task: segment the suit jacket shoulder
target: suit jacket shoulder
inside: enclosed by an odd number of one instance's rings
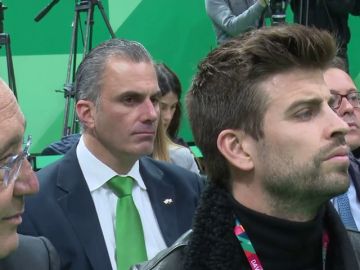
[[[63,158],[52,164],[37,172],[40,184],[40,192],[35,195],[26,197],[26,210],[23,216],[23,221],[18,228],[18,231],[23,234],[37,236],[46,236],[53,244],[59,253],[61,260],[61,268],[65,270],[111,270],[111,265],[105,242],[92,197],[81,170],[76,153],[76,145],[74,145]]]
[[[353,247],[357,261],[360,267],[360,232],[358,231],[354,231],[348,230],[347,232]]]
[[[185,195],[184,200],[192,198],[195,205],[198,205],[198,200],[206,182],[206,177],[198,174],[168,162],[160,161],[148,157],[144,157],[140,159],[140,172],[147,188],[149,192],[150,200],[152,195],[153,187],[159,188],[166,187],[172,188],[176,194]],[[179,235],[180,237],[185,231]],[[188,204],[192,201],[187,201]],[[156,199],[161,198],[157,196]]]
[[[184,233],[191,228],[193,217],[199,201],[200,195],[204,185],[204,179],[197,174],[170,163],[154,160],[148,157],[140,158],[139,169],[148,193],[150,201],[166,244],[170,246]]]
[[[60,269],[60,261],[57,253],[55,249],[51,243],[47,239],[43,237],[35,237],[29,236],[19,235],[19,246],[16,250],[3,260],[0,260],[0,270],[17,270],[30,269],[28,268],[39,270],[56,270]]]

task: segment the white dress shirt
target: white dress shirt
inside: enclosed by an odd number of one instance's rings
[[[351,213],[355,221],[356,227],[357,225],[358,230],[360,230],[360,204],[358,200],[357,199],[355,187],[352,181],[350,181],[350,185],[348,190],[347,193],[348,198],[349,198]],[[336,210],[338,211],[338,206],[337,199],[336,197],[332,199],[333,204]]]
[[[117,197],[107,185],[107,181],[118,174],[94,156],[85,145],[83,137],[81,137],[78,145],[76,151],[80,166],[94,202],[96,210],[102,231],[113,270],[117,270],[115,247],[116,249],[115,235],[116,211]],[[132,194],[135,205],[138,209],[143,229],[148,260],[152,258],[160,251],[167,247],[160,231],[158,223],[151,205],[147,191],[139,171],[139,161],[137,161],[126,175],[120,176],[131,176],[135,181]]]

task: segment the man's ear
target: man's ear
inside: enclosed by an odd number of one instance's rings
[[[79,120],[86,128],[94,128],[94,113],[96,109],[94,103],[90,101],[86,100],[79,100],[76,104],[76,109]]]
[[[217,142],[217,146],[219,150],[228,162],[233,166],[244,171],[248,171],[253,169],[254,165],[251,153],[251,149],[250,145],[252,141],[249,135],[246,135],[243,131],[239,130],[228,129],[221,131],[218,137]]]

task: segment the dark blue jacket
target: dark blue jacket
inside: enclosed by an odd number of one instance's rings
[[[79,165],[76,154],[76,144],[62,159],[39,171],[38,176],[40,184],[40,191],[37,195],[26,197],[26,209],[23,219],[23,223],[19,227],[19,231],[24,234],[45,236],[51,241],[59,253],[63,270],[112,270],[105,242],[94,204],[89,190]],[[175,165],[157,161],[145,157],[140,159],[140,172],[147,189],[152,206],[165,242],[169,247],[178,237],[191,228],[192,220],[202,187],[202,183],[199,176]],[[163,203],[164,198],[173,198],[173,203],[169,205]]]

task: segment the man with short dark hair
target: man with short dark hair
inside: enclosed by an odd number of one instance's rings
[[[78,67],[75,84],[77,95],[76,111],[83,130],[81,139],[60,161],[39,171],[40,193],[27,201],[27,213],[20,231],[26,234],[47,236],[59,251],[63,270],[127,270],[131,264],[153,257],[156,253],[170,245],[184,232],[191,227],[192,219],[201,188],[201,182],[199,176],[177,166],[154,160],[146,156],[152,153],[155,135],[159,117],[159,102],[160,92],[153,62],[148,52],[140,43],[121,39],[112,39],[101,44],[90,52]]]
[[[39,187],[37,179],[27,159],[31,142],[30,136],[23,150],[22,147],[25,128],[25,119],[18,105],[15,97],[5,82],[0,79],[0,270],[21,270],[25,269],[50,270],[58,270],[60,265],[59,259],[55,250],[48,240],[43,237],[36,238],[17,234],[17,227],[22,221],[22,215],[24,211],[24,196],[33,194],[37,192]]]
[[[169,250],[160,254],[154,261],[132,269],[211,270],[258,269],[275,270],[305,269],[350,270],[359,269],[352,247],[343,225],[329,199],[347,190],[349,183],[347,172],[349,163],[348,154],[349,150],[344,137],[350,129],[330,107],[331,95],[323,79],[323,73],[335,56],[336,46],[334,39],[329,33],[299,25],[289,25],[256,30],[229,42],[212,51],[200,64],[187,97],[188,112],[196,143],[202,151],[207,167],[209,184],[203,195],[194,220],[193,231]]]

